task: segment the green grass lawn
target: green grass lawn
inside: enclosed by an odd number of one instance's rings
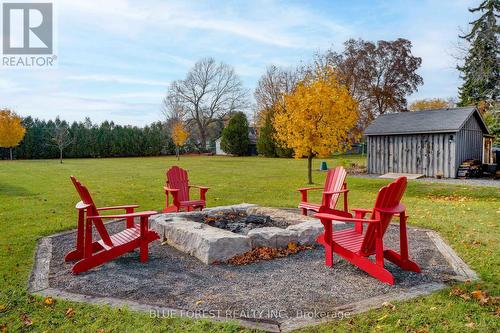
[[[208,206],[246,202],[279,207],[295,207],[300,196],[295,189],[306,185],[306,160],[215,157],[182,157],[179,162],[170,157],[155,158],[135,158],[66,160],[61,166],[56,160],[0,162],[0,332],[32,331],[37,332],[98,332],[196,331],[201,332],[213,331],[240,332],[244,330],[236,325],[174,318],[152,319],[148,315],[127,310],[92,306],[59,300],[50,305],[44,304],[43,299],[31,296],[26,292],[36,241],[41,237],[76,227],[76,212],[73,208],[78,198],[68,177],[73,174],[89,187],[99,205],[136,203],[146,210],[162,208],[164,203],[163,185],[167,168],[175,164],[188,169],[192,183],[209,186]],[[376,331],[391,332],[492,332],[500,329],[499,305],[481,305],[469,292],[480,289],[498,297],[500,257],[499,252],[500,187],[474,187],[410,182],[404,200],[410,215],[410,224],[433,229],[439,232],[482,279],[479,283],[457,284],[459,289],[449,289],[404,303],[395,303],[395,309],[387,307],[358,315],[348,319],[303,330],[310,332]],[[377,191],[387,180],[350,177],[350,207],[371,207]],[[314,172],[315,183],[324,181],[324,173]],[[346,157],[351,161],[362,162],[362,157]],[[74,309],[74,316],[65,316],[68,308]],[[330,168],[341,159],[337,158],[329,161]],[[319,169],[319,160],[315,160],[314,167]]]

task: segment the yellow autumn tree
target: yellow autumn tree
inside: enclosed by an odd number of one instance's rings
[[[185,143],[189,135],[182,122],[183,121],[177,121],[173,124],[172,129],[172,139],[176,147],[176,154],[178,161],[179,159],[179,155],[180,149]]]
[[[12,149],[19,144],[23,138],[25,134],[26,130],[22,124],[22,119],[17,114],[12,111],[8,109],[0,109],[0,147],[9,148],[10,150],[10,157],[11,161],[13,158]]]
[[[434,109],[441,109],[451,107],[453,106],[451,102],[444,99],[438,98],[433,98],[429,99],[425,99],[417,100],[410,104],[409,109],[411,111],[418,111]]]
[[[301,81],[293,92],[284,96],[281,101],[286,107],[277,108],[273,123],[276,130],[275,137],[281,145],[294,150],[295,158],[308,157],[308,181],[312,185],[312,160],[314,156],[327,156],[334,152],[345,151],[355,138],[352,133],[358,118],[358,104],[349,93],[348,89],[337,80],[334,72],[330,70]]]

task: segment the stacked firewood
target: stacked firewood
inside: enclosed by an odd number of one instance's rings
[[[478,160],[465,160],[460,164],[457,175],[458,178],[477,178],[481,177],[483,172],[482,169],[482,165],[480,161]]]

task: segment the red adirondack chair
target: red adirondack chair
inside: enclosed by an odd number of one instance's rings
[[[167,178],[166,184],[164,188],[166,195],[166,207],[162,212],[178,212],[184,209],[190,211],[197,208],[202,209],[206,206],[206,193],[209,189],[208,187],[189,185],[188,175],[187,171],[177,166],[174,166],[168,170],[166,174]],[[190,188],[198,188],[200,192],[200,196],[199,200],[190,200],[190,196],[189,192]],[[170,205],[169,200],[170,194],[172,197],[172,205]]]
[[[406,177],[400,177],[389,185],[382,187],[379,192],[373,209],[353,209],[356,217],[352,218],[325,213],[320,213],[313,215],[321,221],[326,232],[318,237],[318,242],[325,246],[325,265],[333,267],[333,251],[372,276],[390,285],[394,285],[394,277],[384,266],[384,258],[394,263],[405,270],[420,272],[419,266],[409,258],[406,225],[407,216],[405,206],[400,203],[406,188],[407,182]],[[400,253],[388,248],[384,248],[383,237],[393,216],[400,216]],[[333,231],[332,220],[355,223],[355,228],[338,231]],[[375,262],[367,258],[375,253]],[[368,225],[364,234],[363,229],[364,222]],[[366,218],[367,214],[371,217]]]
[[[314,187],[297,189],[301,194],[301,201],[298,206],[301,210],[303,215],[307,215],[309,210],[316,212],[325,212],[343,215],[343,216],[352,217],[348,212],[348,192],[347,185],[345,181],[347,174],[346,170],[341,165],[333,169],[328,170],[325,181],[324,187]],[[308,190],[323,190],[322,200],[321,204],[319,204],[308,202]],[[335,209],[338,200],[341,194],[343,194],[343,205],[344,203],[343,211]]]
[[[157,214],[156,211],[133,212],[139,205],[127,205],[97,208],[87,188],[83,185],[73,176],[70,176],[72,181],[81,199],[76,206],[78,213],[78,224],[76,244],[76,249],[68,253],[65,258],[66,261],[71,261],[78,260],[72,268],[72,273],[77,274],[83,272],[100,265],[128,252],[132,251],[136,248],[140,248],[140,258],[141,262],[146,262],[148,258],[148,247],[149,243],[159,238],[158,234],[152,230],[148,230],[148,220],[151,215]],[[126,219],[126,229],[113,235],[109,235],[102,219]],[[110,215],[100,215],[101,211],[115,210],[124,209],[126,214]],[[95,227],[101,239],[97,241],[93,241],[92,234],[93,226]],[[134,218],[139,218],[140,222],[137,226],[134,223]]]

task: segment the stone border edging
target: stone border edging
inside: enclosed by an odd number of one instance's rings
[[[479,280],[477,273],[470,268],[456,253],[441,237],[437,232],[430,230],[432,231],[427,231],[427,234],[432,241],[433,241],[437,248],[445,258],[450,264],[456,273],[455,279],[460,281],[473,280]]]
[[[33,268],[28,283],[28,291],[33,294],[41,296],[50,296],[76,302],[83,302],[95,305],[106,305],[114,307],[126,307],[132,311],[166,313],[179,317],[195,319],[207,319],[219,322],[234,322],[246,328],[263,330],[269,332],[287,332],[305,327],[317,325],[337,320],[330,318],[292,318],[280,323],[273,323],[240,318],[203,316],[198,314],[195,318],[186,314],[187,310],[144,304],[132,301],[108,297],[98,297],[68,292],[50,287],[48,277],[52,252],[52,238],[69,233],[75,230],[69,230],[41,238],[37,243],[34,257]],[[384,301],[402,301],[430,294],[446,287],[445,283],[429,283],[413,287],[405,292],[394,292],[345,305],[334,308],[334,312],[348,312],[353,315],[381,307]],[[479,278],[476,272],[471,269],[441,237],[437,232],[416,227],[416,229],[424,230],[439,251],[452,267],[456,274],[453,278],[459,281],[472,280],[478,280]],[[122,220],[115,220],[107,223],[116,223]]]

